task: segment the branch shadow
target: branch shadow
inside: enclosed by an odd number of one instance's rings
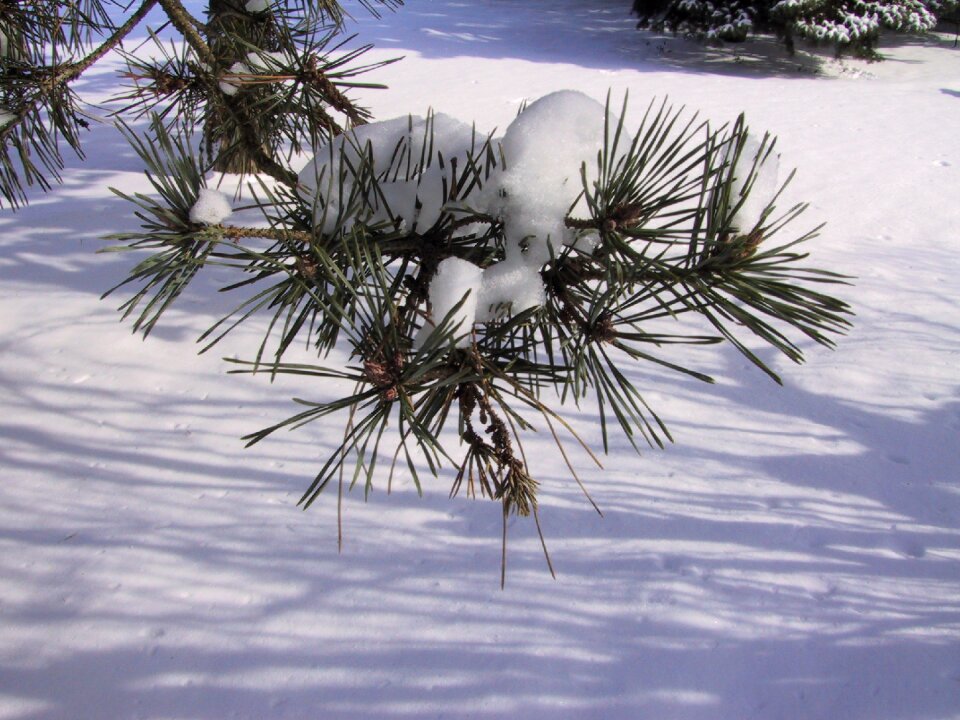
[[[803,50],[793,56],[771,38],[760,38],[730,49],[688,41],[682,38],[639,30],[628,5],[618,0],[599,0],[586,4],[559,5],[542,0],[519,4],[505,0],[490,0],[480,5],[468,6],[457,0],[408,3],[394,14],[375,19],[357,16],[358,33],[382,50],[413,51],[427,58],[477,57],[490,59],[513,58],[545,63],[570,63],[582,67],[604,70],[636,69],[653,71],[672,68],[694,73],[773,76],[785,78],[806,77],[817,71],[822,59],[816,50]]]
[[[535,440],[526,451],[544,474],[541,515],[560,578],[549,579],[531,522],[511,521],[507,589],[499,591],[499,506],[446,497],[442,487],[427,487],[422,499],[402,480],[396,493],[346,494],[344,551],[337,555],[335,493],[304,515],[293,508],[304,472],[342,430],[333,422],[256,446],[241,460],[233,450],[231,415],[276,415],[288,411],[284,400],[254,402],[251,388],[222,383],[201,403],[188,381],[185,395],[136,391],[120,397],[106,388],[37,383],[28,389],[2,382],[6,409],[0,542],[5,580],[0,591],[5,652],[0,653],[0,708],[17,720],[99,717],[309,718],[323,717],[628,718],[647,716],[699,720],[771,717],[837,718],[899,720],[944,717],[953,711],[960,663],[951,634],[959,621],[956,447],[942,445],[960,429],[960,400],[946,400],[910,422],[791,387],[758,394],[737,381],[710,389],[714,400],[756,418],[780,417],[766,431],[745,429],[772,450],[759,456],[748,447],[692,443],[655,456],[656,468],[638,467],[619,449],[590,489],[606,513],[599,519],[558,466],[549,440]],[[693,417],[673,423],[678,434],[706,436],[723,432]],[[677,377],[664,392],[704,396],[702,386]],[[31,408],[50,428],[15,421]],[[171,430],[176,418],[189,418],[190,434]],[[139,408],[144,421],[122,425]]]
[[[393,495],[348,493],[344,551],[336,553],[336,495],[329,494],[307,515],[294,509],[303,484],[343,431],[334,421],[270,439],[241,456],[236,436],[289,413],[287,385],[265,401],[259,384],[211,381],[206,368],[179,365],[168,356],[194,329],[189,321],[158,337],[152,356],[130,355],[96,318],[75,307],[30,332],[67,340],[57,361],[30,337],[4,337],[3,403],[0,500],[0,711],[16,720],[140,717],[266,718],[543,717],[706,720],[773,718],[900,720],[946,717],[955,712],[960,668],[956,639],[960,616],[956,431],[960,430],[957,392],[917,406],[912,418],[790,387],[765,394],[742,382],[732,355],[721,355],[733,380],[709,391],[732,420],[726,428],[691,415],[672,422],[682,445],[637,464],[622,445],[589,486],[606,515],[598,518],[563,471],[549,440],[534,440],[527,449],[543,483],[542,517],[560,579],[549,579],[531,522],[511,522],[508,589],[499,591],[499,506],[446,497],[443,477],[419,499],[407,479]],[[85,243],[115,225],[114,200],[81,196],[84,185],[117,168],[108,153],[64,190],[71,202],[34,205],[17,235],[6,233],[0,281],[35,302],[64,291],[98,295],[113,269],[87,262]],[[690,401],[705,397],[704,387],[682,379],[656,377],[663,394]],[[584,410],[577,425],[596,426],[596,417]]]
[[[491,59],[514,58],[537,63],[570,63],[582,67],[608,71],[627,69],[646,71],[675,70],[695,74],[802,79],[820,75],[836,60],[834,48],[798,40],[793,54],[773,36],[755,36],[742,43],[706,44],[678,36],[637,29],[637,17],[631,13],[630,4],[615,0],[597,0],[584,4],[562,4],[541,0],[533,0],[520,4],[506,0],[493,0],[471,5],[455,0],[409,1],[395,13],[372,19],[360,10],[355,16],[358,33],[381,50],[413,51],[427,58],[477,57]],[[918,36],[885,32],[880,45],[880,54],[893,62],[919,62],[885,54],[900,46],[944,44],[939,35]]]

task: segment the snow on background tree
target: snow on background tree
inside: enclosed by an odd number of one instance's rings
[[[728,2],[708,0],[634,0],[633,10],[640,16],[640,26],[660,30],[664,29],[707,40],[741,42],[753,33],[774,33],[793,50],[795,37],[834,46],[838,53],[849,51],[865,57],[876,57],[875,48],[882,29],[915,34],[931,30],[937,25],[937,18],[957,6],[952,0],[877,0],[870,2],[859,0],[735,0]]]
[[[635,446],[663,444],[671,435],[622,368],[629,362],[650,362],[709,382],[711,378],[686,365],[669,346],[728,341],[774,380],[780,379],[757,352],[757,340],[800,362],[805,340],[828,346],[848,325],[849,307],[818,288],[844,281],[840,275],[807,267],[801,245],[818,231],[793,229],[804,205],[781,207],[782,180],[772,137],[749,130],[743,118],[718,127],[653,99],[638,122],[628,122],[626,98],[619,112],[575,91],[558,91],[527,105],[499,138],[440,111],[376,122],[343,95],[369,67],[352,64],[362,52],[334,45],[341,16],[300,3],[213,3],[205,25],[173,0],[156,1],[185,42],[164,48],[155,61],[128,54],[129,89],[122,113],[151,116],[149,132],[123,129],[146,167],[155,195],[129,195],[142,229],[113,236],[116,250],[136,250],[143,256],[117,288],[134,290],[121,309],[146,336],[202,268],[210,266],[233,275],[226,289],[240,296],[234,311],[215,322],[201,339],[208,350],[240,324],[259,321],[264,338],[234,372],[299,375],[322,398],[348,380],[350,390],[334,400],[301,399],[299,412],[245,438],[251,444],[334,413],[342,413],[344,433],[300,500],[307,507],[331,484],[371,488],[381,469],[390,481],[398,466],[420,487],[421,475],[452,466],[452,490],[498,500],[505,520],[512,513],[537,517],[537,482],[522,446],[530,431],[550,432],[575,478],[567,447],[584,444],[556,408],[595,404],[606,452],[614,426]],[[76,149],[81,116],[68,85],[142,19],[155,3],[147,1],[119,26],[102,13],[74,15],[78,38],[63,44],[54,3],[5,18],[4,95],[4,196],[12,205],[25,201],[24,186],[57,171],[57,133]],[[253,205],[235,216],[228,197],[214,188],[216,168],[261,173],[249,187]],[[321,362],[289,361],[293,343],[310,346]],[[89,36],[109,36],[89,50]]]

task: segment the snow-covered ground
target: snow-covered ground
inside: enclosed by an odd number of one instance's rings
[[[129,258],[95,254],[105,233],[134,226],[128,208],[105,188],[147,189],[136,157],[111,127],[94,127],[87,137],[87,162],[71,162],[64,185],[17,213],[0,212],[0,719],[5,720],[361,718],[579,718],[673,720],[941,720],[960,717],[960,58],[951,36],[893,39],[881,65],[790,57],[761,42],[735,56],[635,32],[626,1],[412,0],[380,21],[357,12],[359,39],[376,43],[373,58],[406,57],[375,75],[392,88],[364,95],[378,118],[424,112],[429,105],[487,128],[507,126],[521,101],[570,87],[600,99],[629,90],[636,116],[651,97],[666,95],[720,123],[745,110],[752,126],[778,134],[783,166],[800,168],[791,194],[812,204],[807,221],[829,225],[810,245],[815,264],[857,276],[854,286],[839,291],[856,309],[855,328],[834,353],[811,346],[807,365],[794,367],[769,356],[787,383],[779,389],[728,348],[696,350],[696,366],[719,377],[714,387],[640,366],[632,374],[675,434],[676,445],[637,457],[620,441],[600,472],[581,455],[578,466],[604,518],[586,503],[547,438],[529,446],[542,487],[542,521],[559,577],[550,579],[531,522],[512,523],[506,590],[499,589],[499,505],[448,496],[448,475],[417,495],[409,483],[345,498],[345,548],[338,554],[334,494],[302,513],[294,504],[339,430],[331,424],[279,435],[244,452],[239,436],[287,416],[291,395],[320,396],[323,388],[226,375],[218,355],[195,356],[194,339],[230,300],[215,296],[216,279],[202,279],[146,343],[131,335],[101,293],[121,278]],[[106,66],[84,82],[90,98],[105,97],[118,80]],[[230,339],[219,354],[249,355],[250,331]],[[579,430],[596,439],[595,413],[571,414]]]

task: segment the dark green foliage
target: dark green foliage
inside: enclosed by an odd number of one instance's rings
[[[639,26],[659,30],[667,30],[710,41],[740,42],[755,33],[776,34],[792,51],[795,38],[833,45],[839,53],[847,51],[870,58],[876,58],[875,49],[881,30],[915,33],[929,31],[936,25],[937,17],[956,4],[949,0],[791,0],[634,0],[633,11],[640,16]]]

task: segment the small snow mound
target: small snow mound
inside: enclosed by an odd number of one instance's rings
[[[429,296],[431,307],[431,321],[424,326],[423,332],[428,333],[454,310],[455,306],[463,300],[462,304],[450,318],[451,326],[458,337],[456,347],[468,347],[471,341],[470,334],[477,311],[477,301],[483,273],[481,267],[460,258],[450,257],[440,262],[436,273],[429,287]],[[426,337],[421,334],[421,341]]]
[[[547,95],[530,104],[508,127],[502,142],[506,165],[501,182],[505,195],[503,212],[505,233],[508,240],[508,255],[525,243],[530,262],[541,265],[549,259],[548,242],[555,247],[573,242],[573,235],[564,225],[564,218],[582,190],[580,170],[584,162],[591,170],[603,146],[606,111],[604,105],[578,91],[562,90]],[[615,127],[619,119],[610,117],[611,126]]]
[[[197,200],[190,210],[189,217],[190,221],[199,224],[214,225],[219,224],[233,213],[227,196],[216,190],[201,187]]]
[[[454,304],[468,287],[475,289],[468,306],[478,309],[469,321],[490,321],[509,312],[516,314],[543,304],[545,295],[540,270],[565,244],[584,252],[592,252],[600,241],[597,233],[577,233],[565,226],[568,215],[584,218],[590,214],[583,197],[582,166],[586,163],[588,173],[595,172],[598,154],[604,150],[606,129],[615,130],[621,122],[603,104],[578,91],[562,90],[545,96],[527,106],[508,127],[500,143],[504,162],[466,196],[455,197],[459,207],[501,219],[505,238],[504,257],[484,271],[481,283],[460,286]],[[355,223],[392,223],[409,231],[424,231],[437,223],[450,206],[454,161],[462,168],[485,139],[470,126],[441,112],[427,117],[407,116],[360,126],[322,147],[298,174],[298,192],[305,201],[314,203],[314,223],[323,232],[349,231]],[[377,179],[378,193],[364,191],[365,212],[357,212],[357,177],[372,175]],[[618,153],[624,153],[633,140],[622,131]],[[434,318],[439,321],[445,313],[435,309]]]
[[[747,135],[741,153],[733,170],[733,191],[731,195],[731,203],[735,204],[742,199],[742,204],[732,218],[732,224],[743,234],[749,233],[760,224],[764,212],[773,201],[779,190],[779,159],[777,155],[768,151],[768,147],[751,135]]]
[[[441,112],[428,117],[406,116],[359,126],[319,149],[298,175],[298,193],[307,202],[317,201],[314,220],[323,232],[333,232],[337,226],[343,202],[349,199],[355,183],[355,174],[366,158],[379,182],[382,197],[374,198],[373,221],[398,221],[409,227],[429,228],[439,219],[445,202],[444,183],[452,158],[464,158],[474,147],[480,135],[469,125]],[[444,168],[440,167],[440,156],[444,158]]]
[[[484,322],[492,320],[502,315],[508,305],[512,315],[544,304],[545,291],[541,277],[537,269],[524,262],[520,256],[513,256],[503,261],[492,265],[484,269],[477,305],[477,321]]]

